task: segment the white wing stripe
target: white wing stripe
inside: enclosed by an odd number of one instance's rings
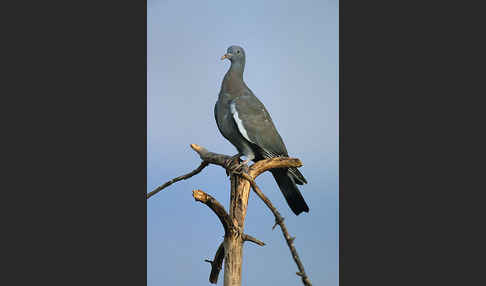
[[[240,119],[237,112],[235,102],[232,102],[230,105],[230,109],[234,119],[238,127],[238,129],[244,138],[251,142],[252,142],[249,137],[244,127],[243,123]]]

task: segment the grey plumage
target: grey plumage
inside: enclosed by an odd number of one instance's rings
[[[231,60],[231,66],[224,77],[218,99],[215,106],[215,118],[219,129],[223,136],[235,146],[240,154],[246,156],[248,160],[257,161],[264,159],[276,157],[288,157],[288,153],[284,143],[275,126],[266,108],[247,86],[243,80],[243,75],[245,64],[245,51],[239,46],[230,46],[223,58]],[[302,185],[308,182],[297,168],[289,168],[287,169],[273,169],[271,172],[291,209],[297,215],[304,211],[308,213],[309,209],[296,184]]]

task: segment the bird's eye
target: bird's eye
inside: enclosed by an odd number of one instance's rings
[[[237,54],[240,54],[240,52],[241,51],[237,50]]]

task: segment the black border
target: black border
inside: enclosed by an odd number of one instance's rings
[[[479,239],[477,226],[485,224],[475,210],[483,209],[479,200],[473,197],[478,189],[486,189],[476,174],[484,167],[471,165],[484,145],[474,149],[479,139],[477,131],[485,128],[476,118],[485,104],[475,103],[478,94],[485,92],[473,67],[478,65],[478,56],[484,53],[484,44],[479,44],[477,36],[481,33],[478,19],[484,19],[470,3],[462,5],[424,1],[417,3],[381,1],[360,1],[340,0],[340,285],[437,285],[446,284],[459,285],[480,284],[478,262],[474,261],[481,244],[474,244]]]
[[[3,141],[8,144],[3,162],[9,169],[2,177],[9,187],[3,187],[2,214],[6,223],[2,223],[3,267],[2,285],[146,285],[146,79],[146,19],[147,7],[145,1],[91,2],[70,2],[54,3],[43,1],[3,9],[10,16],[2,42],[8,49],[4,54],[9,62],[2,65],[9,71],[2,83],[10,89],[2,93],[2,97],[10,101],[2,106],[10,113],[2,113],[9,128],[3,130]]]

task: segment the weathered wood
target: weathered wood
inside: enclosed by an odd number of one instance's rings
[[[241,272],[242,268],[243,246],[243,241],[241,237],[237,235],[233,235],[225,238],[224,243],[225,252],[224,269],[224,286],[241,286]]]
[[[191,144],[190,147],[199,154],[201,159],[206,162],[217,165],[224,166],[225,162],[233,157],[229,156],[211,152],[210,152],[205,148],[196,144]]]
[[[238,227],[237,231],[233,232],[230,236],[225,236],[225,242],[224,286],[241,286],[241,274],[243,250],[243,240],[242,236],[244,229],[244,223],[246,215],[248,201],[250,190],[250,185],[247,180],[243,180],[238,176],[233,174],[231,177],[230,206],[229,214],[230,218]]]
[[[257,162],[250,166],[248,174],[254,179],[264,172],[271,169],[277,168],[300,167],[304,164],[297,158],[281,157],[266,159]]]
[[[208,194],[207,194],[201,190],[193,190],[193,196],[195,200],[203,203],[207,205],[217,215],[221,222],[225,231],[225,237],[231,234],[233,228],[237,227],[233,222],[228,214],[222,205],[218,201]]]
[[[244,233],[244,224],[246,216],[250,191],[251,187],[274,214],[276,222],[275,226],[279,225],[290,249],[293,258],[299,269],[297,275],[301,277],[304,285],[311,286],[310,280],[307,276],[293,243],[295,237],[291,237],[287,230],[280,214],[255,183],[254,179],[264,172],[274,168],[300,167],[303,163],[297,158],[279,157],[259,161],[249,167],[244,165],[240,172],[231,172],[230,208],[228,214],[222,205],[209,195],[200,190],[193,191],[193,195],[196,200],[209,206],[216,214],[222,223],[225,230],[225,237],[223,242],[218,248],[213,261],[205,260],[210,263],[212,267],[209,282],[216,284],[223,260],[224,260],[224,286],[241,286],[241,272],[243,252],[243,245],[244,241],[250,241],[262,246],[265,244],[259,240]],[[203,147],[192,143],[190,147],[197,152],[203,161],[199,167],[190,173],[171,180],[148,194],[147,199],[166,187],[173,183],[190,177],[198,173],[209,164],[213,164],[221,166],[226,169],[228,161],[232,159],[231,156],[210,152]]]
[[[205,261],[210,263],[212,268],[210,273],[209,282],[213,284],[216,284],[218,280],[220,270],[222,269],[222,265],[224,258],[224,242],[222,242],[218,248],[216,252],[213,260],[205,260]]]
[[[256,238],[246,234],[245,235],[244,233],[242,237],[244,241],[249,241],[254,243],[260,246],[264,246],[265,244],[265,243],[261,241]]]
[[[284,223],[284,219],[270,201],[263,193],[252,178],[246,173],[239,174],[244,178],[250,183],[252,188],[255,192],[264,202],[275,216],[275,224],[273,227],[274,229],[276,225],[279,225],[282,231],[282,233],[286,241],[291,253],[294,260],[297,265],[299,270],[296,274],[301,277],[302,281],[305,286],[312,286],[312,285],[304,269],[304,267],[300,259],[296,249],[293,243],[296,237],[291,237]]]

